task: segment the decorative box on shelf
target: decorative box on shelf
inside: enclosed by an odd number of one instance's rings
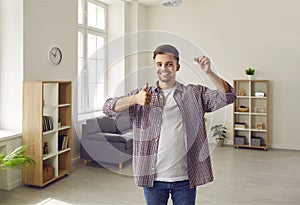
[[[234,143],[236,145],[244,145],[245,143],[245,136],[235,136]]]
[[[251,139],[251,146],[261,146],[262,144],[262,138],[260,137],[256,137],[252,136]]]
[[[238,122],[235,123],[235,128],[238,129],[246,129],[246,123]]]
[[[264,97],[265,95],[265,93],[263,92],[255,92],[255,97]]]
[[[249,107],[244,106],[240,106],[236,109],[240,112],[248,112],[249,111]]]
[[[54,167],[49,165],[44,165],[43,168],[43,182],[45,182],[51,180],[53,177],[54,179]]]

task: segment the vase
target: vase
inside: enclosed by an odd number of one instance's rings
[[[224,139],[222,138],[220,139],[218,139],[217,144],[218,147],[223,147],[224,145]]]

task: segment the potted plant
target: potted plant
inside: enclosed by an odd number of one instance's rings
[[[253,77],[255,73],[255,69],[253,69],[250,67],[247,69],[245,69],[245,72],[248,77],[249,80],[253,79]]]
[[[35,164],[35,161],[30,156],[24,155],[25,150],[30,146],[28,145],[23,145],[6,154],[4,153],[0,153],[0,169],[19,169],[23,167],[25,165],[31,165]]]
[[[226,134],[227,132],[227,128],[221,124],[217,124],[219,125],[216,125],[212,127],[211,126],[211,130],[213,133],[212,137],[216,139],[218,146],[223,147],[225,138],[227,138]]]

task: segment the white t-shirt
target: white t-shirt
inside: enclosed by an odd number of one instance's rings
[[[185,180],[188,179],[187,168],[187,159],[186,155],[187,151],[186,140],[186,134],[182,122],[182,116],[175,100],[173,96],[174,95],[175,87],[162,91],[164,98],[164,105],[163,110],[161,130],[158,148],[158,151],[156,165],[156,171],[155,180],[158,181],[172,182]]]

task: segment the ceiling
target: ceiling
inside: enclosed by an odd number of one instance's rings
[[[116,2],[119,1],[137,2],[150,6],[161,5],[161,4],[163,0],[100,0],[102,1],[109,4],[110,3]],[[195,0],[183,0],[183,3],[188,2],[197,1]]]
[[[140,3],[142,3],[146,5],[153,5],[151,6],[156,5],[162,5],[160,4],[164,1],[162,0],[127,0],[130,1],[136,1]],[[198,1],[200,0],[183,0],[183,3],[192,2]]]
[[[138,0],[138,2],[146,5],[161,5],[161,4],[163,0]]]

